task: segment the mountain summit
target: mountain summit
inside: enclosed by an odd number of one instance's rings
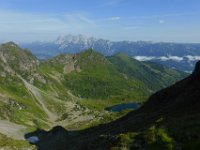
[[[11,70],[19,73],[24,74],[30,71],[34,71],[39,62],[35,56],[29,51],[25,49],[21,49],[18,45],[13,42],[7,42],[9,43],[2,44],[0,47],[0,61],[2,61],[2,63],[0,63],[0,65],[2,65],[3,70],[0,70],[2,71],[4,70],[11,71]]]

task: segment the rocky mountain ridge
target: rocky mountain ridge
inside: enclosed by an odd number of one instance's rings
[[[83,35],[68,35],[64,36],[59,36],[56,40],[48,42],[36,42],[24,44],[21,44],[22,46],[30,49],[38,58],[45,59],[52,57],[56,55],[65,53],[72,54],[78,53],[86,49],[91,48],[107,56],[115,54],[119,52],[122,52],[141,61],[151,61],[166,65],[175,68],[179,70],[191,72],[194,68],[195,64],[200,58],[200,44],[196,43],[175,43],[155,42],[135,41],[137,42],[131,41],[111,41],[103,39],[100,39],[92,37],[87,37]]]

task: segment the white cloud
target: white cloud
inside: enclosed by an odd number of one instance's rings
[[[95,24],[95,20],[94,22],[93,20],[88,18],[84,16],[78,16],[81,18],[79,19],[89,24],[94,25]]]
[[[188,59],[189,62],[194,61],[199,61],[200,60],[200,56],[196,56],[186,55],[188,56],[184,56]]]
[[[183,56],[181,57],[177,56],[173,56],[169,55],[170,56],[137,56],[133,57],[137,60],[141,61],[145,61],[157,60],[164,61],[174,61],[178,62],[185,61],[183,60],[190,62],[188,61],[193,61],[200,60],[200,56]]]
[[[102,5],[105,6],[115,6],[119,4],[125,0],[107,0],[107,2]]]
[[[171,60],[169,58],[165,56],[160,56],[162,57],[157,57],[156,59],[164,61]]]
[[[169,14],[165,14],[157,15],[153,15],[139,16],[134,16],[130,18],[132,19],[157,19],[171,17],[175,17],[190,16],[196,15],[199,13],[173,13]]]
[[[1,36],[0,39],[2,41],[7,41],[14,40],[18,42],[19,41],[33,41],[37,39],[38,40],[51,40],[61,34],[71,33],[76,34],[83,33],[90,33],[91,29],[95,28],[95,21],[89,18],[87,14],[83,13],[73,13],[53,14],[31,13],[24,13],[8,11],[2,11],[1,9],[0,14],[0,34],[5,36]]]
[[[169,58],[169,60],[173,60],[179,62],[184,60],[184,57],[172,56],[168,56]]]
[[[108,20],[115,21],[120,20],[122,18],[117,16],[115,17],[108,18]]]
[[[136,60],[143,61],[148,61],[155,60],[157,58],[154,56],[136,56],[134,57]]]
[[[138,26],[128,26],[123,28],[125,29],[123,30],[134,30],[142,27]]]
[[[105,24],[105,22],[112,21],[118,21],[122,18],[118,16],[112,16],[114,17],[105,18],[97,19],[95,20],[96,24],[101,24],[101,23]]]
[[[166,22],[163,20],[159,20],[160,25],[161,24],[164,24]]]
[[[4,42],[12,40],[16,42],[31,41],[40,40],[44,41],[54,40],[58,35],[73,34],[83,34],[89,36],[93,36],[107,39],[112,40],[118,40],[116,41],[127,40],[131,41],[134,40],[141,40],[164,41],[174,41],[180,39],[179,41],[189,42],[190,41],[194,42],[195,41],[199,42],[198,40],[197,29],[194,34],[191,31],[190,35],[184,32],[184,36],[181,34],[174,33],[169,32],[169,35],[164,36],[154,28],[153,30],[146,25],[141,22],[136,22],[131,18],[123,18],[119,15],[120,16],[109,16],[101,18],[94,18],[96,14],[92,14],[85,12],[81,12],[57,14],[34,13],[30,13],[18,12],[7,10],[0,10],[0,35],[2,35],[0,38],[0,42]],[[165,19],[164,17],[154,19],[157,21],[162,18],[164,21]],[[123,1],[114,1],[119,3]],[[157,16],[151,16],[149,17],[159,17]],[[142,28],[143,30],[137,29]],[[140,18],[142,16],[137,16]],[[144,16],[144,18],[149,16]],[[178,16],[178,14],[175,15]]]

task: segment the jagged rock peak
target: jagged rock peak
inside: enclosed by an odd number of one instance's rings
[[[15,43],[11,41],[3,44],[1,45],[3,46],[9,46],[18,47],[19,49],[19,46]]]

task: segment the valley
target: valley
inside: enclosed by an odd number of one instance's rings
[[[165,150],[176,150],[180,149],[187,150],[194,150],[199,149],[200,145],[199,127],[200,123],[199,119],[200,115],[199,110],[200,105],[199,101],[200,95],[200,62],[198,62],[194,71],[190,76],[182,80],[171,86],[161,90],[152,95],[139,109],[130,112],[126,115],[116,120],[109,123],[103,124],[83,130],[70,131],[59,126],[54,127],[51,131],[44,131],[44,130],[32,132],[26,135],[26,137],[37,136],[42,140],[34,144],[40,149],[48,149],[53,150],[57,149],[61,150],[68,149],[98,149],[102,150],[119,149],[134,149],[139,150],[143,149],[158,150],[162,149]]]
[[[0,0],[0,137],[0,150],[200,150],[200,13],[200,0],[92,0]]]
[[[122,53],[107,57],[91,49],[86,50],[80,53],[67,55],[63,54],[44,61],[38,59],[26,49],[22,49],[13,42],[0,45],[0,92],[0,139],[6,139],[0,142],[0,146],[15,149],[27,149],[27,147],[35,148],[27,143],[23,136],[26,133],[41,129],[49,130],[55,126],[60,126],[71,131],[84,129],[113,121],[127,114],[131,110],[126,110],[118,112],[110,112],[105,110],[106,107],[129,102],[144,103],[151,94],[176,82],[189,75],[188,74],[174,69],[153,63],[144,62],[140,62]]]

